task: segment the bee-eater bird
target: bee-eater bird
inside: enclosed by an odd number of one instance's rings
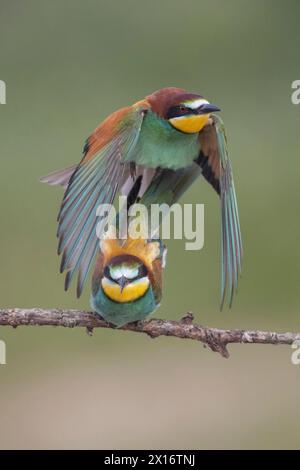
[[[170,205],[175,202],[195,180],[199,175],[203,176],[220,197],[222,262],[221,307],[228,291],[230,306],[241,269],[242,245],[237,205],[231,166],[227,150],[227,144],[222,119],[213,113],[221,110],[198,94],[191,93],[179,88],[163,88],[130,106],[120,109],[107,117],[86,141],[83,151],[83,157],[80,163],[64,170],[55,172],[41,179],[50,184],[60,184],[66,188],[58,218],[58,228],[57,235],[59,239],[58,253],[62,254],[61,271],[67,271],[64,289],[68,288],[73,277],[78,272],[77,293],[79,297],[98,249],[98,240],[96,234],[97,217],[96,212],[99,205],[105,203],[113,203],[115,197],[118,192],[127,195],[130,205],[137,200],[147,206],[153,203],[166,203]]]
[[[156,309],[160,302],[162,294],[162,272],[165,264],[166,250],[160,240],[149,240],[142,238],[122,240],[105,238],[100,241],[100,249],[92,279],[91,307],[107,321],[119,327],[127,323],[142,320]]]

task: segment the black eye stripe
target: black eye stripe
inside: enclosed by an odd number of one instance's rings
[[[137,277],[141,277],[140,278],[144,277],[148,275],[148,273],[147,269],[145,265],[141,265],[139,268],[139,273]]]
[[[194,110],[183,105],[176,105],[178,106],[173,106],[170,108],[169,109],[167,113],[167,119],[171,119],[177,117],[188,115],[198,114],[196,109]]]
[[[111,276],[109,266],[107,266],[109,265],[105,266],[104,271],[104,276],[114,282],[116,282],[116,280],[114,280]]]

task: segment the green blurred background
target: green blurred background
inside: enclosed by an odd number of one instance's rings
[[[178,86],[200,93],[221,107],[226,125],[238,197],[245,253],[243,276],[232,310],[219,311],[219,217],[217,197],[207,184],[198,180],[181,202],[205,202],[205,248],[199,252],[186,252],[183,241],[170,241],[162,307],[155,313],[159,318],[178,319],[188,310],[194,311],[197,322],[209,326],[300,331],[299,298],[299,248],[300,106],[291,105],[291,82],[299,78],[300,1],[251,0],[158,0],[53,0],[0,0],[0,78],[7,83],[7,104],[0,107],[1,266],[0,271],[1,307],[40,307],[89,308],[89,285],[79,302],[73,292],[63,293],[63,278],[58,272],[59,261],[56,255],[56,217],[63,190],[40,185],[39,176],[79,161],[84,140],[102,119],[114,110],[131,103],[163,86]],[[83,329],[32,328],[0,329],[0,336],[7,344],[7,366],[0,366],[0,448],[278,448],[298,448],[300,444],[300,368],[291,364],[289,347],[235,345],[230,347],[231,357],[225,360],[194,342],[165,338],[153,340],[133,333],[96,331],[91,339]]]

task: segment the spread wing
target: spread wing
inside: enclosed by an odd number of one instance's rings
[[[202,174],[206,180],[210,183],[219,195],[221,204],[221,240],[222,254],[221,309],[228,291],[229,296],[229,304],[231,307],[234,291],[237,289],[238,279],[241,272],[241,266],[243,253],[241,235],[237,203],[231,165],[228,154],[226,137],[223,123],[220,117],[213,115],[210,124],[206,126],[200,133],[200,138],[201,150],[197,162],[202,169]]]
[[[61,265],[61,272],[67,270],[65,282],[65,289],[67,290],[74,276],[78,271],[77,288],[77,296],[80,296],[86,279],[98,249],[98,242],[96,228],[99,221],[96,214],[99,204],[112,204],[117,192],[128,176],[129,164],[123,164],[123,159],[132,153],[135,149],[143,119],[144,112],[141,107],[128,107],[114,113],[106,119],[100,127],[96,129],[86,142],[84,149],[84,157],[71,176],[66,190],[58,217],[58,228],[57,235],[59,239],[58,253],[62,254]]]

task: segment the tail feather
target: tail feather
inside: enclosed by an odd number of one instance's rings
[[[66,188],[72,175],[76,169],[77,168],[77,164],[76,164],[62,170],[55,171],[45,176],[40,178],[41,183],[46,183],[50,185],[60,185]]]

